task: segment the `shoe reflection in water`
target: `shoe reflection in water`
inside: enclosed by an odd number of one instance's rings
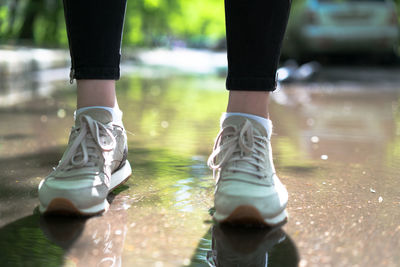
[[[299,258],[297,250],[294,244],[291,240],[280,227],[268,228],[251,228],[237,227],[230,225],[219,224],[212,227],[212,250],[208,251],[207,258],[209,266],[226,267],[245,267],[278,266],[287,267],[298,266]]]
[[[72,264],[72,266],[111,266],[115,267],[122,266],[121,258],[127,230],[126,219],[126,211],[118,203],[114,203],[107,214],[97,217],[86,218],[57,216],[40,216],[40,228],[48,240],[59,246],[65,251],[64,258],[65,265]],[[119,202],[118,200],[113,202]]]

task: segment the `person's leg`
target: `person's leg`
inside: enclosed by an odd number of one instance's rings
[[[228,75],[226,84],[229,91],[229,100],[227,112],[239,112],[248,113],[268,118],[268,100],[269,92],[276,88],[276,72],[279,60],[282,42],[287,23],[290,6],[290,0],[252,0],[248,1],[232,0],[226,0],[225,5],[228,60]]]
[[[71,84],[75,78],[77,82],[77,110],[75,116],[75,125],[72,129],[67,148],[55,170],[42,180],[39,186],[40,211],[89,215],[100,213],[108,209],[107,195],[130,176],[131,168],[127,158],[127,138],[122,122],[122,113],[118,107],[115,94],[115,80],[119,79],[120,48],[126,4],[126,0],[88,0],[82,1],[64,0],[64,7],[71,58]]]
[[[221,118],[221,129],[214,146],[214,150],[208,161],[208,165],[212,168],[217,179],[217,186],[214,199],[215,208],[214,219],[219,222],[252,223],[261,223],[269,225],[277,225],[285,221],[287,217],[286,208],[288,194],[276,174],[273,162],[270,140],[272,132],[272,124],[269,119],[268,110],[269,93],[276,88],[276,73],[282,41],[287,23],[290,6],[290,0],[250,0],[246,1],[238,0],[225,0],[228,59],[228,74],[226,86],[229,91],[229,99],[227,111]]]
[[[113,108],[116,104],[115,89],[115,80],[118,80],[120,76],[120,69],[119,69],[122,33],[126,4],[126,0],[118,0],[114,1],[100,0],[78,1],[64,0],[64,9],[71,56],[71,71],[70,76],[72,84],[74,78],[77,80],[77,107],[104,106]]]

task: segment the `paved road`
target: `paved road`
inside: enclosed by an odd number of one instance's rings
[[[129,158],[135,172],[127,184],[110,195],[111,210],[103,216],[85,219],[42,217],[37,213],[37,184],[57,163],[65,147],[74,109],[74,91],[64,83],[47,98],[32,94],[32,99],[18,104],[0,107],[0,252],[1,266],[111,266],[111,262],[119,266],[207,266],[211,262],[224,266],[243,266],[244,262],[259,266],[291,266],[400,266],[400,170],[400,82],[397,68],[385,70],[369,67],[325,67],[316,81],[285,84],[272,96],[271,115],[275,126],[272,142],[278,174],[289,190],[289,222],[281,229],[250,229],[225,226],[213,226],[209,212],[212,207],[213,183],[210,172],[206,167],[206,160],[218,129],[218,119],[226,104],[223,78],[212,76],[174,76],[166,78],[159,74],[159,69],[146,69],[145,74],[135,70],[132,74],[124,76],[119,84],[120,105],[123,109],[126,128],[135,135],[129,135]]]

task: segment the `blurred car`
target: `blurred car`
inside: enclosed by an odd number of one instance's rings
[[[387,57],[397,55],[399,33],[398,20],[395,4],[392,0],[293,0],[292,7],[282,51],[283,56],[291,58],[301,59],[308,58],[312,55],[325,54],[357,54],[361,53],[376,54]]]

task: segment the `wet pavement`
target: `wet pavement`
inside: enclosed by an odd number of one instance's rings
[[[39,182],[56,165],[64,151],[72,121],[75,102],[74,89],[66,82],[58,83],[50,96],[32,95],[32,99],[13,105],[0,104],[0,174],[2,182],[0,188],[0,266],[289,266],[400,266],[400,120],[400,84],[396,81],[399,71],[391,70],[395,82],[382,81],[372,82],[368,78],[376,74],[374,69],[355,80],[329,79],[338,72],[324,73],[317,82],[283,84],[272,96],[271,113],[275,128],[272,143],[277,171],[289,192],[289,222],[281,228],[263,229],[214,225],[211,219],[214,180],[205,163],[218,130],[219,117],[225,108],[227,94],[224,89],[224,78],[212,75],[176,75],[151,68],[124,75],[118,85],[118,93],[126,127],[129,132],[129,159],[134,169],[133,175],[127,183],[110,194],[111,210],[104,215],[87,219],[79,218],[43,217],[38,214],[37,186]]]

